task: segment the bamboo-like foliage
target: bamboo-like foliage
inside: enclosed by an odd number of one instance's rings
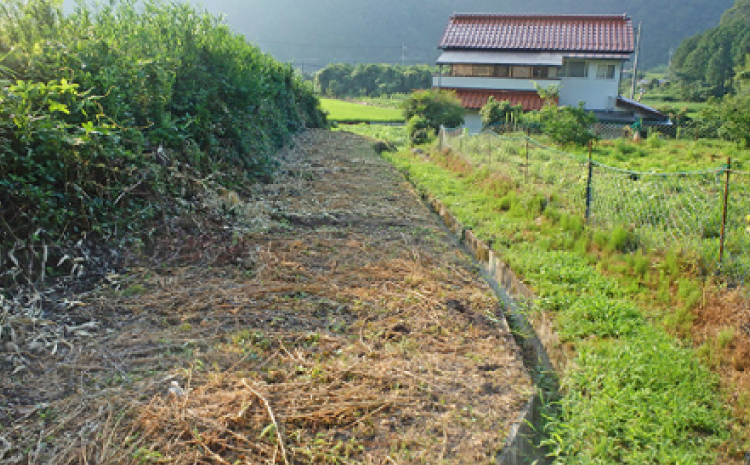
[[[147,201],[148,193],[176,191],[173,181],[164,173],[164,165],[188,167],[199,177],[211,173],[232,174],[235,179],[265,179],[274,171],[274,152],[304,127],[321,127],[327,123],[311,86],[296,76],[291,66],[279,63],[230,30],[218,17],[196,10],[187,3],[125,0],[92,5],[81,2],[70,15],[63,15],[60,0],[8,0],[0,4],[0,202],[3,206],[0,243],[20,240],[37,230],[78,235],[95,227],[110,231],[116,221],[132,225],[133,215],[154,215]],[[170,156],[167,163],[151,155],[159,147]],[[137,184],[139,190],[127,190]]]

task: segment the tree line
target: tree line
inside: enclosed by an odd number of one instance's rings
[[[718,27],[713,28],[684,40],[676,50],[671,63],[671,70],[682,86],[682,96],[689,100],[705,100],[711,97],[720,97],[736,91],[735,76],[747,62],[747,57],[750,52],[750,0],[736,0],[734,6],[725,12]]]
[[[333,97],[375,97],[400,93],[409,93],[415,90],[431,88],[434,69],[424,65],[410,66],[383,64],[361,64],[353,65],[340,63],[329,65],[317,72],[314,77],[315,86],[322,95]]]

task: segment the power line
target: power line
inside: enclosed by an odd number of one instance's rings
[[[342,45],[319,44],[309,43],[301,43],[253,39],[248,38],[248,41],[260,44],[266,44],[281,45],[301,47],[330,49],[334,48],[339,49],[378,49],[382,50],[387,49],[391,49],[404,50],[406,46],[404,45],[378,45],[364,46]],[[419,47],[409,47],[409,50],[426,51],[434,52],[436,50]]]

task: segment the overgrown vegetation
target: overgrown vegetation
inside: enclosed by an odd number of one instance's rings
[[[483,128],[487,128],[501,124],[506,124],[517,121],[521,116],[523,109],[521,105],[512,106],[508,101],[496,101],[493,96],[490,96],[486,104],[481,108],[480,112]]]
[[[440,126],[453,127],[460,126],[463,122],[464,107],[453,92],[444,90],[426,90],[414,92],[404,105],[404,116],[407,122],[407,132],[411,141],[417,144],[424,143],[436,135]]]
[[[225,27],[220,19],[182,3],[127,0],[93,6],[79,4],[71,15],[62,15],[60,0],[8,0],[0,8],[0,202],[3,206],[0,221],[0,245],[7,248],[65,242],[95,231],[106,236],[140,231],[142,222],[167,214],[161,195],[191,196],[191,187],[208,179],[223,184],[268,179],[274,169],[273,153],[304,127],[321,127],[327,123],[311,87],[296,76],[291,67],[277,62]]]

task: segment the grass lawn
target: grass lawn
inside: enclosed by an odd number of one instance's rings
[[[398,109],[380,107],[354,103],[344,101],[335,99],[321,99],[321,105],[323,110],[327,112],[329,121],[338,122],[404,122],[403,112]]]

